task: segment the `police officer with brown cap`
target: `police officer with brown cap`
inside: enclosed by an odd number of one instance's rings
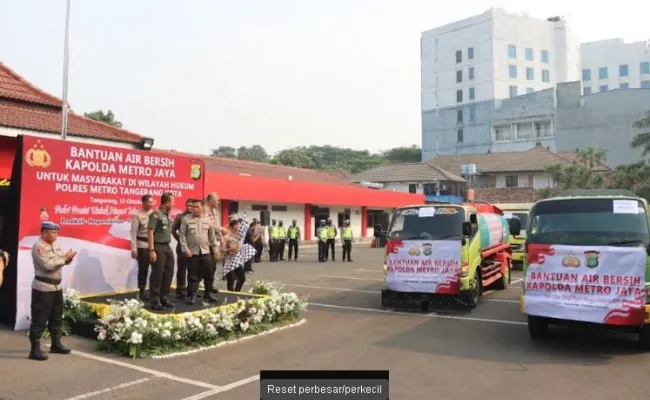
[[[220,246],[215,229],[212,225],[209,217],[203,213],[203,208],[202,201],[196,199],[191,205],[192,213],[182,218],[179,233],[179,238],[183,257],[187,260],[188,276],[188,280],[187,303],[191,305],[196,302],[200,280],[204,281],[205,288],[204,295],[204,299],[212,303],[218,302],[209,289],[213,287],[214,275],[212,272],[212,259],[216,256],[217,252],[216,248]]]
[[[182,299],[186,298],[186,288],[188,272],[187,267],[188,261],[183,252],[181,246],[179,235],[182,219],[186,216],[192,214],[193,203],[197,200],[187,199],[185,203],[185,210],[181,213],[177,214],[172,225],[171,233],[177,242],[176,251],[176,292],[177,298]]]
[[[174,304],[169,301],[168,297],[174,272],[174,253],[170,245],[171,239],[171,221],[169,215],[174,206],[174,196],[170,193],[165,193],[161,196],[160,207],[150,214],[148,226],[148,242],[150,257],[152,268],[149,287],[150,289],[151,309],[155,310],[174,309]]]
[[[132,259],[137,260],[138,266],[138,275],[137,275],[140,300],[148,300],[145,290],[146,288],[146,281],[149,274],[150,259],[148,249],[148,229],[149,217],[153,210],[153,199],[151,195],[147,194],[141,197],[142,207],[137,213],[133,215],[131,222],[131,255]]]
[[[34,268],[34,279],[32,283],[31,318],[31,325],[29,333],[31,347],[29,358],[35,360],[43,361],[49,358],[41,349],[40,340],[47,325],[50,334],[52,343],[50,349],[50,353],[68,354],[71,350],[61,343],[61,329],[63,317],[63,310],[64,302],[61,284],[63,267],[70,264],[76,255],[75,251],[71,250],[64,252],[56,241],[59,228],[58,224],[48,221],[44,221],[41,226],[41,238],[32,246],[32,257]]]

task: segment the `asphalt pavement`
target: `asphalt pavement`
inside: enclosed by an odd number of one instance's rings
[[[94,352],[93,341],[74,337],[66,338],[66,343],[75,349],[72,355],[53,355],[46,363],[27,360],[28,342],[24,332],[0,331],[0,400],[78,400],[82,399],[193,400],[203,399],[248,400],[259,398],[259,371],[265,369],[390,369],[390,393],[392,399],[426,399],[465,400],[469,398],[532,400],[540,399],[605,400],[650,398],[645,380],[650,355],[638,352],[634,335],[610,334],[580,330],[555,330],[552,337],[540,344],[529,340],[524,317],[519,313],[518,298],[521,291],[521,272],[513,273],[513,285],[505,291],[487,293],[477,308],[469,313],[409,313],[382,309],[380,291],[383,285],[382,249],[370,249],[366,246],[354,248],[352,263],[335,262],[317,263],[315,247],[303,249],[299,261],[254,264],[255,271],[248,279],[283,281],[287,289],[309,298],[310,308],[305,314],[307,322],[300,326],[228,346],[167,360],[131,359]]]

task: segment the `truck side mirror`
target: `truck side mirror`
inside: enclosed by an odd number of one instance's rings
[[[375,224],[373,227],[374,233],[374,237],[380,237],[382,233],[382,226],[379,224]]]
[[[462,234],[467,237],[471,236],[472,230],[472,223],[470,222],[463,222],[462,225]]]
[[[475,214],[471,214],[470,217],[470,223],[473,224],[477,224],[478,220],[477,222],[477,215]]]
[[[513,218],[509,220],[509,224],[510,234],[514,236],[516,236],[520,235],[521,229],[521,224],[519,219],[517,218]]]

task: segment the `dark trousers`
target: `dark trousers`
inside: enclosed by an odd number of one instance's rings
[[[343,261],[351,261],[352,240],[347,239],[343,241],[343,253],[342,257]]]
[[[327,246],[328,248],[326,258],[328,257],[330,252],[331,252],[331,256],[332,260],[335,260],[335,239],[327,239]]]
[[[46,326],[52,337],[61,336],[61,328],[63,316],[63,290],[49,292],[39,291],[32,288],[31,313],[31,325],[29,335],[31,339],[38,340],[41,338]]]
[[[179,294],[183,294],[186,289],[188,272],[187,265],[189,260],[185,256],[181,250],[180,245],[177,245],[176,250],[176,260],[177,264],[176,275],[176,292]]]
[[[277,261],[278,259],[279,254],[278,249],[278,240],[276,239],[271,239],[269,242],[269,246],[270,260],[273,261]]]
[[[204,295],[207,296],[214,284],[214,278],[213,265],[215,265],[210,254],[204,254],[200,255],[194,255],[190,258],[185,258],[187,267],[188,282],[187,297],[198,294],[199,284],[202,279],[205,288]]]
[[[250,272],[254,271],[252,269],[253,259],[250,260],[244,263],[244,271],[246,272]]]
[[[327,242],[325,241],[319,240],[318,243],[318,257],[319,261],[326,261],[328,256],[328,249]]]
[[[149,274],[150,260],[150,256],[148,248],[138,248],[137,251],[138,275],[137,273],[138,286],[139,290],[145,290],[146,286],[147,279]]]
[[[297,261],[299,248],[297,239],[289,239],[288,248],[288,257],[289,261],[291,259],[293,254],[295,254],[293,258]]]
[[[277,244],[278,248],[277,247],[278,256],[280,260],[284,260],[284,254],[286,242],[285,239],[279,239]]]
[[[263,247],[263,242],[264,241],[260,240],[254,244],[255,250],[256,248],[256,253],[254,257],[254,262],[258,263],[261,262],[261,258],[263,253],[264,245]]]
[[[151,272],[149,288],[151,300],[154,301],[168,297],[174,273],[174,253],[170,245],[168,244],[154,244],[154,248],[157,258],[156,262],[152,264],[152,272]]]
[[[246,278],[244,268],[240,266],[231,271],[226,275],[227,285],[227,290],[230,291],[240,292],[245,282]],[[235,281],[237,282],[235,286]]]

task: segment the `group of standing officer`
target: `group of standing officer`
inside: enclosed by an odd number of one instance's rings
[[[293,219],[292,225],[287,228],[284,225],[283,221],[277,221],[274,218],[268,228],[270,262],[284,261],[285,247],[288,241],[288,260],[294,259],[297,262],[301,235],[300,229],[297,225],[297,221]]]
[[[335,245],[338,232],[331,219],[319,220],[319,226],[316,231],[316,235],[318,240],[318,262],[327,262],[331,254],[332,261],[336,261],[335,252]],[[350,225],[350,221],[346,220],[341,231],[343,261],[352,262],[351,256],[353,233]]]

